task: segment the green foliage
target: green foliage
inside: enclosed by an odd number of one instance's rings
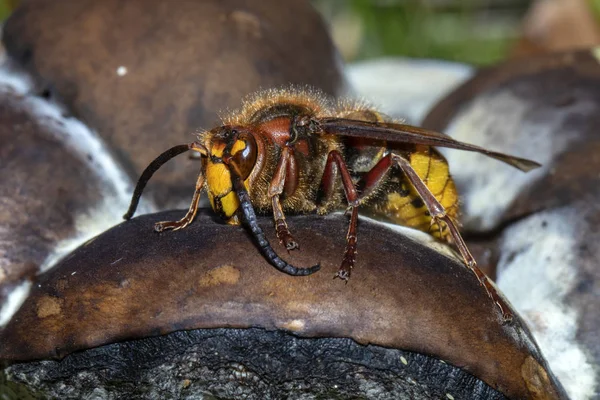
[[[18,0],[0,0],[0,21],[4,21],[10,14],[12,11],[16,6],[18,2]]]
[[[4,21],[9,14],[10,14],[10,10],[6,4],[7,2],[3,0],[0,0],[0,20]]]
[[[589,0],[590,6],[595,16],[597,21],[600,21],[600,0]]]
[[[360,59],[393,55],[399,55],[411,57],[445,59],[477,64],[490,64],[506,57],[507,52],[517,35],[520,22],[530,2],[526,0],[500,1],[496,0],[352,0],[345,2],[339,2],[335,0],[314,0],[321,10],[324,4],[328,5],[329,11],[343,9],[355,15],[362,24],[363,37],[356,58]]]

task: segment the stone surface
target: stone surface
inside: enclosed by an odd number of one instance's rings
[[[91,232],[97,233],[117,222],[118,216],[107,211],[110,206],[125,208],[125,183],[118,174],[110,176],[112,164],[105,162],[100,147],[94,147],[93,136],[76,121],[62,116],[59,109],[42,98],[29,94],[26,87],[14,82],[25,83],[22,78],[4,68],[0,68],[0,171],[0,327],[6,323],[29,289],[30,282],[40,269],[47,267],[53,257],[71,245],[71,240]],[[94,215],[102,215],[102,221],[90,223]]]
[[[344,90],[341,62],[322,21],[309,2],[304,0],[276,1],[181,1],[174,3],[157,0],[66,0],[24,0],[6,22],[2,39],[9,55],[34,75],[39,93],[60,99],[74,115],[100,134],[112,149],[132,179],[136,179],[147,164],[161,152],[175,145],[193,141],[193,132],[199,129],[209,129],[219,122],[218,111],[239,107],[243,96],[262,88],[292,84],[311,84],[334,96]],[[182,159],[165,166],[150,189],[156,193],[161,204],[184,204],[190,195],[189,182],[194,180],[198,161]]]
[[[457,139],[471,142],[491,149],[509,152],[539,161],[544,166],[530,174],[521,174],[484,158],[458,152],[446,152],[458,185],[462,189],[466,227],[474,231],[487,231],[485,238],[494,237],[499,245],[498,284],[529,323],[553,369],[562,380],[573,399],[597,399],[600,392],[600,376],[597,370],[600,360],[600,325],[598,293],[600,286],[598,222],[600,218],[600,136],[600,50],[596,48],[583,51],[567,52],[509,62],[483,70],[440,102],[425,119],[425,127],[447,132]]]
[[[152,231],[154,221],[178,218],[182,211],[139,217],[117,226],[85,244],[39,279],[27,301],[0,335],[0,358],[13,361],[65,356],[75,351],[119,341],[169,333],[184,329],[232,327],[237,328],[257,327],[289,331],[300,337],[348,337],[363,345],[370,344],[422,353],[459,366],[509,397],[532,398],[533,391],[541,393],[537,398],[565,398],[518,316],[511,324],[503,324],[499,311],[469,271],[440,244],[427,235],[402,228],[393,228],[365,219],[360,222],[357,266],[348,285],[331,278],[341,262],[348,220],[342,215],[292,217],[288,222],[303,250],[285,258],[297,265],[306,266],[321,261],[322,271],[307,277],[293,277],[280,273],[266,263],[243,228],[216,223],[212,213],[203,212],[192,225],[180,231],[158,234]],[[260,218],[262,226],[271,226],[271,218]],[[417,240],[406,237],[400,232],[411,232]],[[267,229],[267,236],[274,242],[272,229]]]

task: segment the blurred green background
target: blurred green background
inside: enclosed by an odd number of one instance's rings
[[[0,20],[3,20],[2,21],[9,15],[11,10],[15,7],[18,2],[18,0],[0,0]]]
[[[390,55],[398,55],[423,58],[436,58],[470,63],[480,65],[490,64],[505,58],[511,46],[517,38],[522,19],[533,0],[312,0],[312,2],[330,24],[334,39],[340,48],[345,59],[351,61]],[[0,0],[0,20],[4,20],[20,0]],[[587,0],[591,8],[600,21],[600,0]]]
[[[346,60],[366,59],[386,55],[398,55],[422,58],[434,58],[464,62],[479,65],[490,64],[506,58],[519,36],[524,16],[534,1],[529,0],[312,0],[314,4],[326,18],[332,27],[332,33]],[[600,0],[586,0],[599,22],[600,20]],[[557,2],[561,0],[544,0],[548,2]]]
[[[314,4],[331,23],[334,36],[341,48],[345,58],[349,60],[371,58],[383,55],[401,55],[412,57],[437,58],[479,64],[488,64],[504,58],[508,50],[517,37],[521,21],[532,1],[527,0],[331,0],[314,0]]]

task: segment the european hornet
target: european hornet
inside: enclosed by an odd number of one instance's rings
[[[334,277],[348,280],[356,261],[358,207],[392,222],[426,231],[445,241],[454,243],[465,263],[501,310],[506,321],[513,316],[489,279],[479,268],[457,229],[458,197],[446,160],[433,146],[445,147],[482,153],[525,171],[538,167],[536,162],[495,152],[473,145],[457,141],[443,134],[400,123],[360,102],[335,102],[315,90],[293,88],[260,92],[246,99],[240,111],[229,114],[223,118],[223,125],[199,134],[193,143],[173,147],[156,158],[143,172],[136,186],[129,210],[123,217],[128,220],[133,216],[144,187],[155,171],[168,160],[188,150],[193,150],[201,154],[201,166],[190,208],[181,220],[156,222],[156,232],[182,229],[192,222],[196,214],[201,193],[206,189],[212,209],[230,224],[240,224],[240,218],[246,223],[266,259],[279,270],[291,275],[309,275],[319,270],[319,264],[306,268],[296,267],[281,259],[269,243],[257,222],[255,210],[273,215],[277,238],[288,251],[299,248],[285,220],[285,212],[326,214],[346,207],[351,212],[346,246],[341,265]]]

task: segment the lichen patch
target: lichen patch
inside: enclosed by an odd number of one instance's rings
[[[62,314],[62,306],[63,300],[55,297],[49,296],[44,296],[37,302],[37,316],[42,319],[50,316]]]
[[[545,399],[547,395],[547,390],[552,387],[550,380],[546,371],[532,356],[528,356],[525,360],[521,367],[521,374],[531,395],[531,399]]]
[[[303,320],[295,319],[284,323],[282,327],[287,330],[294,332],[302,331],[305,327],[305,321]]]
[[[200,286],[204,287],[208,286],[225,285],[232,285],[237,284],[240,278],[241,274],[238,268],[229,265],[224,265],[213,269],[207,272],[198,282]]]

